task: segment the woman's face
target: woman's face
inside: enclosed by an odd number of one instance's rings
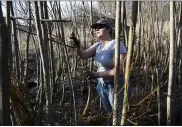
[[[95,28],[96,37],[101,38],[99,39],[104,39],[108,37],[109,35],[110,37],[110,30],[111,29],[107,28],[108,27],[104,25],[100,25]]]

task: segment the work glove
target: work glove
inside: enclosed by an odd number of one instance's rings
[[[80,42],[77,38],[73,32],[72,32],[70,38],[72,40],[73,40],[74,45],[73,43],[74,47],[75,47],[79,49],[80,47]]]
[[[98,73],[97,72],[93,72],[87,71],[86,74],[87,77],[91,79],[96,78],[98,78]]]

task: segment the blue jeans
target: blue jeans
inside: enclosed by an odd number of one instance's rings
[[[103,105],[104,109],[110,114],[112,113],[114,106],[114,81],[109,82],[105,83],[102,83],[98,81],[98,83],[96,89],[101,98]],[[123,88],[124,82],[124,77],[122,76],[120,80],[120,83],[118,88],[119,88],[120,93],[118,95],[118,114],[119,118],[118,116],[119,120],[118,120],[120,123],[121,119],[123,104],[124,90],[122,89],[121,91],[122,86]]]

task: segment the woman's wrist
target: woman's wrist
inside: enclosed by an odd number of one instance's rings
[[[97,77],[103,77],[114,76],[114,69],[110,69],[110,70],[99,72],[97,72],[97,75],[96,73]]]
[[[81,48],[81,46],[76,47],[79,51]]]
[[[100,72],[95,72],[95,77],[99,78],[100,76]]]
[[[79,51],[81,48],[81,46],[80,45],[76,45],[76,47]]]

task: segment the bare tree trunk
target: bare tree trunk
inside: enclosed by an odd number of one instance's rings
[[[126,42],[127,38],[125,37],[127,37],[127,33],[125,33],[126,31],[126,25],[127,27],[126,18],[126,14],[125,1],[122,1],[121,8],[122,9],[121,12],[121,21],[122,25],[121,23],[122,36],[123,42],[125,46],[127,46]]]
[[[88,83],[90,84],[86,83],[88,86],[88,96],[87,100],[86,105],[82,114],[83,117],[85,115],[89,105],[91,93],[91,82]],[[91,81],[91,80],[90,79],[90,81]]]
[[[0,3],[0,23],[4,23],[4,20],[3,16],[2,7],[1,0]]]
[[[10,42],[9,45],[9,49],[10,47],[9,52],[9,71],[12,72],[13,70],[12,69],[13,65],[12,67],[13,63],[13,58],[12,51],[11,36],[12,33],[11,26],[12,28],[11,23],[10,10],[12,2],[11,1],[7,2],[7,9],[6,7],[7,11],[5,12],[7,12],[6,16],[7,14],[6,19],[6,23],[8,28],[8,32],[9,36],[8,34],[9,37],[8,38]]]
[[[128,47],[128,51],[126,61],[126,70],[125,77],[124,92],[123,108],[122,114],[122,118],[121,123],[122,126],[125,125],[127,117],[128,100],[128,95],[129,83],[129,79],[130,75],[131,67],[133,52],[134,41],[135,35],[135,30],[137,17],[138,9],[138,3],[139,2],[136,1],[132,2],[132,20],[129,32],[129,38]]]
[[[16,65],[15,63],[16,66],[15,67],[17,78],[20,82],[21,78],[20,80],[20,60],[19,45],[17,36],[16,25],[16,19],[13,19],[12,23],[13,25],[12,24],[13,28],[14,39],[14,43],[15,57],[15,61]],[[14,15],[13,5],[11,3],[11,13],[13,17]]]
[[[50,72],[51,72],[49,59],[50,59],[49,55],[50,56],[49,44],[48,35],[48,22],[43,22],[42,24],[43,36],[45,48],[46,54],[45,52],[45,57],[46,65],[48,65],[44,67],[46,67],[46,85],[47,83],[46,88],[46,104],[48,111],[47,113],[48,117],[49,124],[52,125],[52,104],[53,88],[52,84],[51,80],[52,82],[52,77]],[[41,18],[49,19],[47,18],[49,18],[48,15],[47,2],[45,1],[43,2],[39,2],[43,4],[43,7],[41,7]]]
[[[68,74],[69,82],[71,90],[73,102],[74,112],[75,125],[77,125],[77,113],[76,109],[75,94],[72,80],[71,69],[69,62],[68,55],[67,47],[65,46],[64,45],[64,51],[66,61],[66,65],[68,70]],[[64,29],[62,21],[60,25],[61,29],[61,32],[62,42],[66,45],[65,38]],[[59,18],[62,19],[62,16],[60,12],[59,14]],[[60,31],[59,32],[60,34]]]
[[[161,107],[160,109],[161,103],[160,91],[161,81],[162,81],[161,78],[162,76],[160,64],[158,61],[160,61],[160,56],[158,55],[162,53],[161,52],[159,49],[161,41],[160,40],[161,36],[160,38],[159,22],[159,19],[162,19],[160,18],[159,17],[159,12],[157,12],[159,11],[155,12],[157,22],[156,20],[156,22],[158,27],[156,28],[158,28],[156,32],[155,33],[153,32],[155,35],[155,45],[156,43],[155,47],[156,51],[155,49],[155,60],[156,74],[157,92],[157,97],[158,113],[158,126],[160,126],[161,122]],[[152,14],[152,6],[150,10],[151,16]],[[158,10],[157,3],[155,3],[157,10]],[[154,23],[153,19],[152,21],[152,25]]]
[[[182,83],[182,78],[181,80],[182,72],[182,55],[181,51],[182,51],[181,49],[182,45],[181,46],[182,42],[181,44],[180,41],[182,38],[182,33],[181,35],[182,27],[181,29],[182,23],[182,0],[180,3],[180,16],[179,20],[180,18],[179,23],[179,28],[180,26],[179,31],[178,35],[179,33],[178,38],[179,38],[178,41],[178,46],[179,50],[178,51],[180,60],[179,63],[179,77],[178,75],[179,79],[179,85],[181,85]],[[182,110],[181,108],[181,112],[180,115],[181,113],[180,125],[182,125]],[[182,101],[181,99],[180,105],[182,108]],[[181,86],[180,91],[182,91],[182,88]],[[182,96],[182,92],[181,92],[180,96]]]
[[[115,45],[115,66],[114,64],[115,68],[114,81],[114,103],[113,118],[113,125],[116,126],[119,124],[118,121],[118,115],[121,115],[119,114],[118,113],[118,96],[117,96],[119,91],[119,87],[118,87],[120,83],[120,32],[121,16],[121,1],[117,1],[116,4],[116,14],[115,29],[115,42],[116,40]]]
[[[170,1],[170,47],[169,62],[169,72],[168,87],[167,102],[167,124],[168,126],[172,125],[172,111],[171,113],[172,107],[172,86],[174,85],[173,82],[174,78],[173,80],[174,71],[173,73],[174,65],[174,42],[175,44],[174,39],[174,2],[172,1]]]
[[[56,74],[55,76],[56,70],[55,72],[55,68],[54,64],[55,66],[54,60],[55,56],[54,58],[54,50],[53,46],[54,48],[53,41],[51,41],[52,37],[51,33],[52,35],[51,25],[50,24],[46,24],[48,25],[49,36],[50,42],[49,40],[50,44],[49,42],[50,48],[50,67],[51,65],[50,73],[52,74],[51,77],[52,80],[50,81],[54,84],[52,84],[52,88],[56,88],[55,87],[57,88],[57,85],[55,80]],[[46,6],[43,7],[47,8],[46,2],[45,4]],[[52,91],[53,93],[53,90]]]
[[[4,24],[0,24],[0,125],[11,125],[10,115],[10,111],[9,94],[9,90],[10,80],[8,66],[8,47],[8,36],[7,26]]]
[[[10,114],[10,108],[9,95],[9,91],[10,79],[9,75],[8,60],[9,46],[10,40],[8,38],[8,29],[4,21],[2,20],[0,20],[0,125],[3,126],[9,126],[11,125]],[[0,19],[3,18],[1,6],[1,1],[0,4]],[[9,2],[7,2],[8,14],[10,14],[10,7]]]
[[[43,27],[44,30],[42,32],[40,21],[39,11],[38,7],[38,3],[35,1],[34,0],[35,15],[34,13],[35,18],[37,34],[39,38],[38,37],[39,41],[39,46],[41,58],[42,61],[44,80],[45,85],[42,85],[45,87],[46,91],[46,103],[47,111],[48,111],[47,113],[49,125],[52,125],[51,114],[51,108],[52,100],[52,96],[49,95],[52,95],[51,90],[53,88],[51,88],[49,68],[48,53],[48,43],[46,37],[47,39],[47,33],[45,33],[46,31],[44,24]],[[43,38],[44,36],[44,40]]]
[[[29,59],[28,61],[29,55],[29,46],[30,38],[31,28],[32,30],[31,25],[31,20],[28,20],[27,25],[28,23],[28,31],[26,43],[26,51],[25,56],[26,56],[25,60],[24,75],[24,83],[26,90],[27,88],[27,81],[28,77],[27,76],[29,65]],[[28,8],[29,6],[29,19],[31,19],[31,4],[29,0],[28,4],[29,4]]]
[[[88,82],[86,83],[88,86],[88,96],[86,105],[82,114],[84,116],[85,115],[88,108],[91,96],[91,87],[92,81],[91,78],[89,84]],[[92,6],[92,2],[91,0],[90,14],[90,22],[91,20],[90,24],[94,23],[93,22],[93,17]],[[93,62],[93,58],[91,58],[90,63],[90,71],[94,70],[93,69],[93,65],[94,67]],[[91,45],[93,45],[93,32],[91,29],[91,33],[92,39]],[[86,48],[86,44],[85,47],[83,48]]]
[[[138,46],[138,50],[137,55],[139,60],[138,61],[138,71],[137,69],[138,73],[137,78],[136,93],[136,101],[140,100],[139,99],[138,94],[139,96],[139,91],[140,89],[139,88],[141,83],[140,78],[141,80],[140,74],[141,76],[141,38],[143,33],[142,30],[142,24],[141,9],[141,1],[139,1],[138,6],[138,11],[139,25],[139,31]],[[136,116],[139,115],[136,111]],[[138,120],[135,122],[138,123]]]
[[[91,3],[90,10],[90,24],[93,24],[93,4],[91,0],[91,2],[90,5]],[[90,71],[92,71],[94,67],[94,60],[95,59],[91,58],[90,63]],[[91,29],[91,33],[92,39],[91,45],[93,45],[94,41],[93,36],[93,29]]]

